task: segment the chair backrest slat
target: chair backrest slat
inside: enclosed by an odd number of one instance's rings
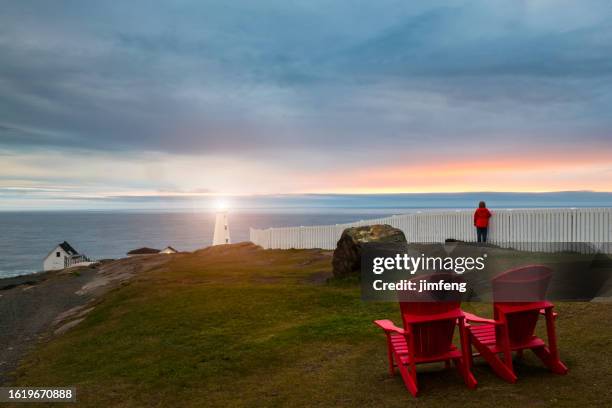
[[[514,269],[501,273],[492,279],[495,320],[501,318],[500,313],[503,313],[507,323],[509,339],[511,344],[520,344],[530,340],[534,334],[539,315],[552,275],[552,270],[544,265],[531,265]],[[520,305],[521,311],[515,312],[511,310]],[[499,339],[500,327],[496,331]]]
[[[415,318],[421,318],[460,310],[460,301],[459,296],[456,292],[446,293],[437,290],[435,294],[423,292],[418,294],[408,294],[404,296],[400,295],[400,298],[409,299],[415,301],[400,301],[400,308],[402,315],[403,324],[405,328],[411,324],[414,337],[414,352],[417,357],[424,357],[433,356],[448,352],[452,346],[452,341],[456,324],[456,317],[443,320],[427,321],[416,323],[410,323]],[[462,281],[456,274],[435,274],[416,277],[412,280],[430,279],[434,281],[442,280],[449,282]],[[420,299],[429,299],[429,301],[416,301]]]

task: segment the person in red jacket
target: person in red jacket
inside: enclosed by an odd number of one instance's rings
[[[477,242],[487,242],[487,236],[489,221],[492,215],[490,211],[486,207],[486,203],[483,201],[479,201],[479,208],[477,208],[474,214],[474,225],[477,230]]]

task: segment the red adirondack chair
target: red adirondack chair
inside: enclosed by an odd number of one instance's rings
[[[553,312],[553,304],[545,300],[545,294],[552,275],[552,269],[541,265],[531,265],[504,272],[492,279],[494,306],[494,319],[487,319],[465,312],[470,344],[474,345],[478,352],[489,364],[497,375],[511,383],[516,382],[517,377],[513,369],[512,352],[516,351],[520,359],[525,349],[531,349],[553,373],[566,374],[568,370],[559,358],[555,328],[554,324],[557,314]],[[545,315],[548,344],[534,334],[539,315]],[[499,358],[502,353],[503,359]]]
[[[395,367],[397,367],[406,386],[412,395],[416,397],[419,393],[416,366],[418,364],[444,361],[446,368],[450,367],[450,361],[454,362],[458,371],[469,388],[476,388],[477,383],[469,368],[470,352],[464,317],[460,307],[460,301],[452,301],[404,302],[400,301],[400,306],[403,323],[403,328],[398,327],[390,320],[377,320],[373,322],[383,329],[387,338],[389,369],[391,375],[395,375]],[[457,348],[452,342],[455,326],[459,327],[461,349]],[[447,281],[454,278],[448,275],[435,275],[442,278],[448,277]]]

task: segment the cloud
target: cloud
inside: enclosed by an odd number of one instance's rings
[[[102,168],[116,155],[138,169],[145,158],[155,154],[174,164],[188,156],[205,171],[222,162],[254,171],[297,173],[313,165],[323,173],[369,161],[401,163],[409,156],[423,158],[442,153],[471,156],[477,148],[483,155],[503,152],[546,151],[552,143],[569,150],[582,144],[609,149],[612,100],[612,27],[609,23],[612,12],[605,1],[570,2],[546,1],[433,1],[415,5],[404,1],[363,2],[275,1],[234,3],[207,1],[103,3],[57,2],[50,4],[26,1],[4,5],[0,21],[0,149],[37,155],[46,149],[48,157],[60,155],[85,155],[100,162],[94,168]],[[193,188],[218,189],[211,185],[155,185],[145,171],[128,184],[143,188],[188,190]],[[98,176],[100,185],[118,183],[114,176]]]

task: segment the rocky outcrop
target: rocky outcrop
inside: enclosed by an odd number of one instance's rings
[[[334,277],[341,278],[352,276],[359,276],[361,265],[361,258],[363,245],[372,243],[381,244],[406,244],[406,239],[402,231],[389,225],[378,224],[369,226],[353,227],[344,230],[335,250],[333,256],[332,264]]]

